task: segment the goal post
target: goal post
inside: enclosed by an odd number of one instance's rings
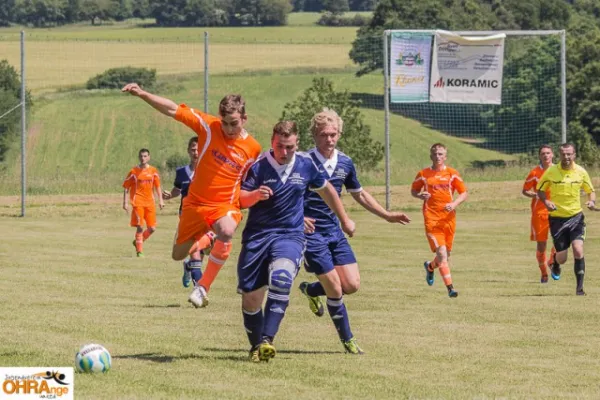
[[[391,44],[393,35],[417,35],[433,37],[438,30],[385,30],[383,36],[384,105],[386,208],[390,208],[391,201],[390,117],[395,114],[416,120],[440,132],[460,139],[475,146],[508,155],[531,154],[541,143],[556,144],[567,141],[566,103],[566,30],[512,31],[454,31],[449,33],[463,37],[480,37],[505,34],[502,74],[501,104],[487,104],[420,101],[392,102],[391,91],[394,84],[404,84],[406,80],[391,77],[392,61],[401,64],[403,55],[395,54]],[[431,53],[435,43],[431,40]],[[426,80],[431,76],[427,70]],[[426,82],[428,87],[434,82]]]

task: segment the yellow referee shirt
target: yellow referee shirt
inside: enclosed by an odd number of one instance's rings
[[[572,169],[566,170],[562,169],[560,163],[548,168],[541,177],[536,188],[538,190],[550,190],[550,195],[551,201],[556,205],[556,209],[548,214],[552,217],[568,218],[582,212],[581,201],[580,197],[582,188],[588,194],[594,191],[594,189],[587,171],[582,167],[574,163]]]

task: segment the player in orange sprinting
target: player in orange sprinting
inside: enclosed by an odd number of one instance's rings
[[[531,170],[525,180],[522,191],[523,195],[532,199],[531,204],[531,227],[530,240],[537,242],[536,257],[541,274],[541,283],[548,283],[548,270],[553,262],[555,251],[554,247],[551,248],[550,259],[546,260],[546,252],[549,229],[549,213],[543,201],[540,200],[537,195],[536,187],[541,177],[548,168],[553,165],[553,153],[552,148],[548,145],[543,145],[538,149],[540,164]],[[546,197],[550,200],[550,192],[548,188],[546,191]]]
[[[159,200],[159,207],[162,209],[164,205],[161,194],[160,179],[157,169],[147,164],[150,160],[150,151],[144,148],[139,151],[138,155],[140,164],[131,170],[123,183],[124,192],[123,197],[123,210],[128,211],[127,193],[129,193],[130,201],[132,206],[131,219],[131,226],[136,227],[135,241],[133,241],[138,257],[143,257],[143,242],[147,240],[154,232],[156,228],[156,214],[154,194],[156,194]],[[147,226],[146,230],[142,229],[144,224]]]
[[[447,154],[446,146],[437,142],[430,147],[430,158],[433,163],[431,167],[419,171],[411,187],[412,196],[424,201],[423,206],[423,211],[426,235],[431,249],[436,255],[431,262],[426,261],[424,265],[426,272],[426,282],[431,286],[434,282],[434,270],[439,267],[440,273],[447,288],[449,297],[454,298],[458,296],[458,292],[453,287],[449,264],[449,260],[454,238],[456,223],[456,208],[468,198],[467,189],[462,179],[456,170],[445,165]],[[456,190],[459,195],[455,200],[453,195]]]
[[[224,97],[219,104],[219,117],[209,115],[191,108],[184,104],[178,105],[173,101],[150,93],[141,89],[135,82],[125,86],[122,90],[140,98],[163,114],[174,118],[194,130],[198,136],[199,153],[195,176],[190,185],[188,194],[183,202],[183,207],[172,251],[172,258],[179,261],[204,246],[200,242],[206,232],[212,229],[217,236],[209,257],[204,274],[190,295],[189,300],[195,307],[205,307],[208,303],[207,292],[230,253],[232,245],[231,241],[236,229],[242,218],[239,201],[240,188],[241,182],[246,172],[260,154],[261,148],[258,142],[243,129],[247,119],[244,99],[239,95],[229,95]]]

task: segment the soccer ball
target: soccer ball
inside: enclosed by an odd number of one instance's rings
[[[75,362],[77,371],[80,372],[92,373],[107,372],[111,367],[111,356],[107,349],[98,344],[86,344],[80,348],[75,357]]]

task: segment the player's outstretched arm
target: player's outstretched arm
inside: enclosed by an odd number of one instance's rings
[[[178,107],[176,103],[169,99],[156,95],[155,95],[143,90],[137,83],[129,83],[122,88],[122,92],[130,93],[130,94],[140,98],[157,110],[163,114],[171,117],[175,117]]]
[[[324,188],[323,188],[317,192],[326,203],[329,207],[337,216],[340,221],[342,229],[348,236],[353,237],[355,230],[355,223],[349,218],[339,197],[335,189],[328,181]]]
[[[384,209],[370,193],[363,189],[359,192],[351,192],[352,197],[364,208],[372,213],[377,216],[391,223],[395,223],[406,224],[410,222],[410,218],[403,213],[399,212],[391,212]]]

